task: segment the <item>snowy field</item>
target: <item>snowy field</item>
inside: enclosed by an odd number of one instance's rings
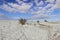
[[[19,22],[15,20],[0,20],[0,40],[60,40],[60,23],[56,22],[40,22],[39,24],[36,22],[28,22],[24,25],[19,24]]]

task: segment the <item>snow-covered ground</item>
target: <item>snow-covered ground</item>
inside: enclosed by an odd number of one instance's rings
[[[13,20],[0,20],[0,40],[60,40],[59,37],[60,39],[60,23],[56,23],[55,21],[55,23],[49,22],[39,22],[41,23],[33,22],[28,22],[24,25],[19,24],[19,21]]]

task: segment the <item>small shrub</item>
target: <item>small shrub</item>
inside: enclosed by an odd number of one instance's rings
[[[36,22],[39,23],[39,21]]]
[[[25,24],[27,20],[25,19],[20,19],[19,22],[22,26],[23,25]]]
[[[46,20],[44,20],[44,22],[49,22]]]

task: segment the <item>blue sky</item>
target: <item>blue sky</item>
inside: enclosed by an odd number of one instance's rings
[[[6,20],[10,19],[9,20],[15,19],[14,20],[18,19],[23,18],[31,20],[45,20],[45,19],[49,21],[60,21],[60,0],[0,0],[0,20],[1,20],[4,19],[2,20],[8,19]]]

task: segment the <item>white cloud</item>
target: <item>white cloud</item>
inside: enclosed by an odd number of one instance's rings
[[[18,11],[24,13],[26,12],[31,8],[32,4],[33,3],[27,4],[19,0],[15,0],[19,3],[20,1],[21,5],[19,5],[16,3],[17,4],[12,3],[8,3],[9,5],[13,7],[14,8],[12,8],[5,4],[4,3],[2,7],[5,11],[6,10],[10,12],[14,12]],[[38,6],[43,5],[43,4],[42,0],[39,4],[37,1],[39,0],[35,0],[35,1],[37,5]],[[38,9],[40,10],[41,8],[40,6]],[[36,8],[37,10],[37,7],[35,7]],[[27,0],[23,0],[25,1]],[[42,12],[41,10],[40,12]],[[42,8],[42,10],[43,10],[43,9]],[[38,12],[39,12],[39,11],[38,10]]]
[[[54,3],[53,2],[55,1],[53,0],[48,0],[46,2]]]
[[[19,0],[15,0],[20,4],[24,3],[23,2]]]
[[[42,6],[44,4],[42,0],[41,2],[35,4],[37,4],[37,6]]]
[[[10,3],[8,3],[9,5],[13,7],[14,8],[12,8],[5,4],[2,5],[4,6],[0,6],[0,8],[4,8],[3,9],[8,11],[11,12],[15,12],[20,11],[18,12],[24,13],[28,11],[29,12],[32,14],[37,14],[31,17],[34,17],[32,18],[36,17],[37,18],[43,16],[41,17],[45,17],[49,15],[50,16],[49,14],[55,9],[60,8],[60,0],[57,0],[55,5],[54,3],[53,5],[53,1],[55,0],[48,0],[45,2],[49,2],[51,3],[44,7],[40,7],[38,6],[45,4],[41,1],[40,3],[36,2],[39,0],[35,0],[35,1],[37,5],[34,9],[38,10],[39,11],[35,11],[32,9],[30,9],[32,5],[32,3],[30,3],[28,4],[23,2],[19,0],[15,0],[20,4],[21,4],[21,5]],[[50,6],[51,8],[47,10],[47,8],[49,8]],[[25,1],[27,0],[23,0]]]
[[[1,6],[0,7],[1,8],[7,11],[11,12],[15,12],[17,10],[13,8],[12,8],[5,4],[4,4]]]
[[[14,4],[10,5],[18,11],[22,12],[23,13],[27,11],[28,11],[31,6],[32,5],[28,5],[25,3],[21,4],[23,5]]]
[[[47,19],[48,18],[49,19],[57,17],[60,17],[60,14],[55,15],[54,13],[54,15],[48,14],[39,14],[35,15],[31,17],[28,18],[33,19],[40,19],[38,18],[43,19]]]
[[[49,16],[46,14],[39,14],[35,15],[29,18],[32,19],[43,18],[47,18]]]
[[[29,4],[29,5],[25,3],[23,3],[20,5],[12,3],[8,3],[8,5],[6,4],[4,4],[1,6],[0,7],[1,8],[7,11],[11,12],[15,12],[20,11],[18,12],[24,13],[28,11],[32,5],[33,4]],[[7,6],[10,5],[11,7]],[[11,8],[12,6],[14,8]]]
[[[56,9],[60,8],[60,0],[57,0],[55,5],[51,6],[53,7],[47,11],[50,11],[51,12],[55,10]]]
[[[51,0],[48,0],[49,2],[52,2],[46,6],[48,6],[43,7],[36,12],[35,11],[31,11],[32,12],[32,14],[37,14],[37,15],[32,16],[31,18],[39,18],[39,17],[51,17],[52,18],[52,17],[56,17],[57,15],[50,15],[52,11],[53,12],[55,9],[60,8],[60,0],[58,0],[56,1],[56,4],[52,4],[53,0],[51,1]],[[46,8],[49,8],[48,10]],[[49,7],[51,7],[50,9]],[[53,16],[51,17],[51,16]]]

